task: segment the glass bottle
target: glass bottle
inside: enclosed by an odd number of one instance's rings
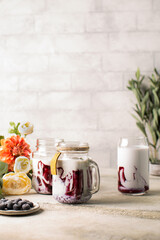
[[[50,164],[52,158],[56,151],[56,147],[59,142],[63,141],[63,139],[59,139],[47,138],[45,139],[37,139],[36,151],[33,153],[32,164],[33,175],[32,176],[32,185],[34,189],[35,189],[37,193],[46,194],[52,194],[52,177],[51,173]]]
[[[147,142],[147,139],[143,137],[123,137],[122,139],[121,137],[118,146],[118,189],[121,193],[132,194],[144,194],[148,189],[149,191],[149,150]]]

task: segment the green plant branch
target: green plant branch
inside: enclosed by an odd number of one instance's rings
[[[160,75],[156,68],[155,70],[154,68],[154,73],[150,76],[148,77],[142,76],[139,69],[138,68],[135,74],[136,79],[132,79],[128,81],[128,84],[127,88],[131,91],[132,91],[135,96],[136,100],[135,107],[133,108],[136,115],[134,114],[131,115],[136,119],[136,124],[137,126],[148,140],[148,143],[150,151],[150,158],[152,162],[156,161],[157,158],[158,160],[158,151],[160,147],[160,145],[158,145],[160,137]],[[145,80],[149,81],[149,85],[145,86]],[[150,133],[148,137],[148,132]]]

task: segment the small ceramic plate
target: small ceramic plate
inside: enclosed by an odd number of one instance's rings
[[[37,203],[33,203],[34,205],[34,207],[28,210],[0,210],[0,215],[11,215],[9,216],[14,215],[26,215],[34,213],[38,211],[39,211],[40,207],[41,206]]]

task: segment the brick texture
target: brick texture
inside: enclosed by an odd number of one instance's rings
[[[31,121],[35,127],[34,134],[28,138],[34,148],[36,137],[53,137],[89,142],[91,150],[90,154],[98,163],[102,167],[116,167],[116,151],[118,139],[124,135],[139,135],[140,133],[136,126],[135,121],[131,116],[132,108],[135,101],[133,94],[128,91],[126,87],[128,80],[134,76],[137,66],[141,69],[142,73],[148,75],[152,73],[154,67],[160,68],[160,46],[159,42],[160,36],[160,0],[154,0],[66,0],[2,0],[0,4],[0,115],[1,122],[0,133],[7,135],[8,121]]]

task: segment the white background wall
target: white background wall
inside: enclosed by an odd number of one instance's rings
[[[116,166],[116,147],[117,141],[120,136],[139,133],[130,114],[132,107],[131,99],[134,99],[132,95],[126,88],[127,81],[133,77],[138,65],[143,73],[150,74],[154,67],[160,68],[160,0],[155,0],[28,0],[0,0],[0,129],[0,133],[6,135],[9,121],[15,121],[30,120],[35,126],[35,132],[33,137],[59,137],[71,140],[88,141],[91,147],[91,154],[101,167]]]

